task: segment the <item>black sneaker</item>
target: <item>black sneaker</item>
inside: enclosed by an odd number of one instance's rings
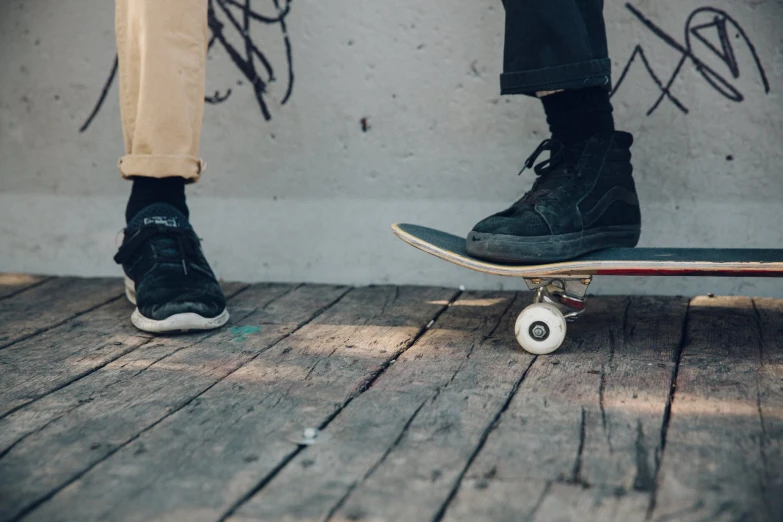
[[[131,318],[133,324],[141,330],[156,333],[166,333],[213,329],[224,325],[229,319],[225,299],[219,284],[201,250],[200,241],[187,219],[178,209],[166,203],[156,203],[143,209],[129,222],[124,232],[124,241],[113,260],[124,267],[126,294],[131,303],[138,305]]]
[[[568,147],[551,139],[545,140],[527,160],[523,169],[531,167],[543,151],[549,151],[551,156],[534,167],[538,177],[531,190],[509,208],[479,222],[468,235],[466,248],[469,254],[478,258],[504,263],[542,263],[568,260],[596,250],[613,247],[634,247],[638,243],[641,227],[641,216],[632,171],[630,147],[634,139],[629,133],[616,131],[596,135],[585,142]]]

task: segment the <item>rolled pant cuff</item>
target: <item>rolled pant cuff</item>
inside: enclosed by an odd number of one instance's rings
[[[135,176],[159,178],[172,177],[183,177],[190,183],[198,182],[201,174],[207,166],[200,158],[188,155],[126,155],[119,159],[119,169],[122,177],[127,179]]]
[[[535,95],[536,92],[583,88],[597,86],[611,90],[611,61],[607,58],[526,71],[502,73],[500,79],[502,95],[518,94]]]

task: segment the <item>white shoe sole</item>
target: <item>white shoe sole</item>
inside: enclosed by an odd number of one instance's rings
[[[137,307],[131,317],[131,321],[135,327],[143,331],[153,333],[182,333],[193,331],[209,330],[218,328],[226,324],[230,317],[226,308],[221,314],[213,318],[206,318],[196,313],[188,313],[176,314],[162,320],[156,320],[150,319],[142,315]],[[134,282],[126,276],[125,279],[125,292],[126,296],[131,303],[136,305],[136,295]]]

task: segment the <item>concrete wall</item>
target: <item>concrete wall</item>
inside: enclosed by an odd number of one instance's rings
[[[189,191],[193,220],[217,272],[224,278],[251,281],[308,281],[365,284],[390,282],[492,288],[519,288],[522,281],[484,276],[442,263],[397,241],[388,230],[393,221],[415,222],[465,234],[477,220],[508,205],[529,187],[533,174],[516,175],[521,163],[547,133],[542,111],[534,99],[498,96],[504,13],[499,0],[351,0],[295,0],[285,21],[292,48],[293,92],[285,104],[289,70],[281,25],[255,23],[249,36],[267,55],[276,77],[263,97],[270,119],[266,119],[249,83],[219,43],[210,52],[207,92],[229,98],[206,109],[203,154],[210,166],[201,184]],[[633,56],[628,72],[613,98],[618,126],[636,134],[635,165],[645,221],[642,242],[646,246],[783,247],[780,201],[783,197],[783,3],[779,0],[633,0],[631,5],[679,44],[690,27],[719,49],[722,19],[735,60],[724,58],[691,35],[693,55],[713,69],[706,80],[688,57],[671,82],[671,95],[650,111],[661,92],[638,50],[661,83],[668,83],[683,54],[650,29],[623,2],[605,2],[615,82]],[[116,160],[123,151],[115,82],[89,128],[80,133],[106,82],[113,64],[113,3],[106,0],[7,0],[0,7],[0,271],[93,275],[119,274],[112,260],[129,185],[117,176]],[[606,278],[593,284],[596,292],[781,294],[783,285],[773,280],[636,279]],[[273,0],[254,0],[254,9],[275,16]],[[228,27],[230,41],[244,52],[241,34]],[[699,11],[686,26],[692,11],[706,7],[724,11]],[[753,45],[761,67],[756,64],[747,42]]]

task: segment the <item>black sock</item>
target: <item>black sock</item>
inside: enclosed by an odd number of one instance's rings
[[[599,132],[614,131],[613,109],[609,97],[609,92],[600,87],[591,87],[583,89],[569,90],[541,97],[553,139],[560,141],[567,145],[580,142],[588,139]]]
[[[130,221],[139,211],[153,203],[167,203],[177,208],[188,218],[189,214],[185,194],[185,179],[180,177],[153,178],[149,177],[134,177],[131,193],[126,209],[126,222]]]

